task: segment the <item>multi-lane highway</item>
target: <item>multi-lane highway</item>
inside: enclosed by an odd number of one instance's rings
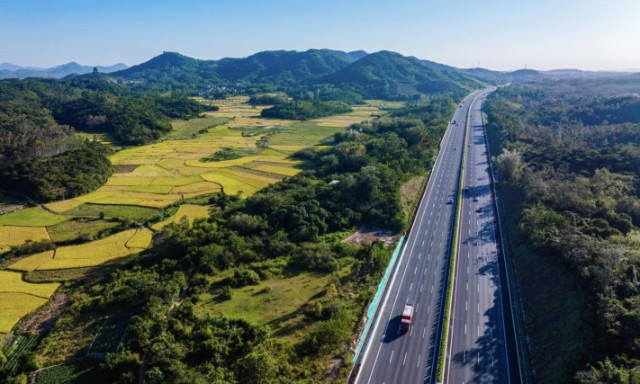
[[[396,268],[385,293],[366,345],[362,353],[361,364],[356,382],[360,384],[383,383],[424,383],[434,382],[437,360],[438,342],[442,328],[442,313],[441,308],[444,304],[444,281],[450,259],[452,234],[456,204],[451,202],[456,199],[464,149],[464,135],[467,124],[468,109],[475,100],[487,91],[477,91],[468,96],[456,110],[442,142],[440,151],[402,253],[397,262]],[[410,331],[403,335],[398,332],[400,317],[406,303],[414,305],[415,311]]]
[[[509,356],[506,339],[510,323],[504,319],[501,280],[497,249],[495,219],[488,154],[483,128],[481,107],[484,96],[480,96],[471,104],[467,150],[460,217],[458,254],[453,287],[453,297],[450,321],[450,335],[448,339],[444,381],[448,383],[504,383],[517,382],[517,372],[511,377]],[[508,312],[506,318],[510,319]]]

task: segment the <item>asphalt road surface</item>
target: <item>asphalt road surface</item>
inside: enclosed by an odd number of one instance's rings
[[[495,215],[493,202],[488,154],[483,127],[481,107],[484,97],[481,96],[472,103],[471,108],[467,151],[461,208],[458,256],[455,275],[452,307],[450,321],[450,335],[448,340],[444,382],[454,384],[477,383],[507,383],[519,381],[511,377],[507,338],[510,321],[505,321],[496,235]]]
[[[443,139],[438,157],[412,227],[407,237],[406,245],[385,293],[370,335],[370,341],[363,353],[356,383],[362,384],[381,383],[391,384],[430,383],[435,376],[437,340],[442,329],[440,308],[443,304],[444,280],[449,261],[455,208],[455,203],[449,203],[450,199],[456,199],[464,145],[464,133],[468,109],[474,99],[486,91],[477,91],[466,97],[454,114]],[[414,304],[415,310],[410,331],[404,334],[398,333],[400,319],[405,303]]]

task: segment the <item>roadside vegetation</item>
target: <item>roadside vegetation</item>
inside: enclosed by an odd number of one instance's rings
[[[638,233],[640,225],[640,129],[637,118],[640,113],[640,98],[625,95],[629,87],[640,89],[640,82],[628,82],[621,89],[615,81],[600,80],[582,82],[574,81],[516,85],[500,89],[490,96],[486,105],[487,127],[494,150],[494,162],[507,212],[514,261],[523,297],[536,382],[635,383],[640,377],[640,363],[639,282],[636,274],[640,264]]]

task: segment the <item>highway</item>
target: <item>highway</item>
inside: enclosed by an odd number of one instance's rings
[[[442,314],[440,309],[443,305],[444,281],[450,259],[452,234],[456,203],[450,203],[450,199],[456,199],[464,148],[464,133],[468,109],[474,100],[485,91],[476,91],[465,98],[460,107],[456,109],[442,141],[440,151],[418,208],[414,223],[407,236],[405,247],[398,260],[396,267],[385,292],[360,360],[361,364],[356,380],[360,384],[429,383],[435,381],[438,343],[442,326]],[[399,320],[406,302],[415,306],[411,330],[405,334],[398,334]]]
[[[454,280],[453,297],[450,321],[450,335],[448,339],[444,383],[504,383],[519,382],[517,370],[510,372],[517,361],[511,361],[507,345],[507,335],[511,331],[509,314],[505,317],[503,310],[504,301],[502,295],[494,210],[488,154],[483,127],[481,107],[484,97],[478,97],[471,106],[460,219],[458,253]]]

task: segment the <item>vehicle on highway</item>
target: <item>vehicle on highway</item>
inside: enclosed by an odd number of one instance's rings
[[[413,305],[409,304],[405,304],[405,305],[402,316],[401,317],[399,328],[399,333],[404,333],[410,330],[414,312],[414,308]]]
[[[478,207],[476,210],[477,213],[482,213],[483,211],[483,207]]]
[[[479,199],[477,196],[473,198],[474,203],[475,202],[478,202],[479,200]]]
[[[447,202],[447,204],[453,204],[454,201],[453,198],[449,198]]]

